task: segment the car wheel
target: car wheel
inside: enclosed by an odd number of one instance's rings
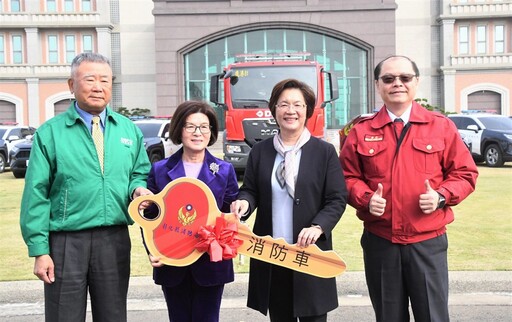
[[[6,165],[6,160],[3,154],[0,153],[0,173],[4,172]]]
[[[15,178],[23,178],[25,177],[25,173],[27,172],[23,171],[14,171],[16,170],[12,171],[13,174]]]
[[[150,160],[151,164],[152,164],[158,161],[162,160],[162,156],[161,155],[157,153],[153,153],[152,155],[151,153]]]
[[[490,144],[485,150],[485,159],[487,166],[492,167],[499,167],[503,166],[504,163],[502,153],[497,144]]]

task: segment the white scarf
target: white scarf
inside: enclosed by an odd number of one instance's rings
[[[273,140],[274,148],[284,159],[279,165],[276,171],[276,176],[277,180],[282,188],[286,187],[289,195],[294,199],[295,185],[296,181],[295,160],[297,154],[304,144],[308,142],[311,136],[309,131],[306,127],[302,133],[298,140],[291,150],[287,151],[279,133],[274,136]]]

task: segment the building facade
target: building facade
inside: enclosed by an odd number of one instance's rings
[[[154,21],[151,13],[152,2],[148,0],[139,8],[141,1],[133,0],[0,0],[0,122],[11,122],[36,126],[64,110],[68,107],[73,96],[68,89],[67,80],[70,74],[70,62],[80,52],[98,52],[110,58],[116,79],[113,88],[112,107],[150,108],[155,106]]]
[[[326,107],[326,123],[329,128],[339,128],[355,115],[377,109],[383,104],[375,91],[372,71],[376,63],[393,53],[407,55],[417,62],[420,72],[420,87],[417,96],[447,111],[482,110],[511,116],[512,66],[512,1],[508,0],[342,0],[83,0],[0,0],[0,120],[36,126],[67,108],[72,97],[67,87],[70,60],[81,51],[97,51],[111,58],[115,77],[111,108],[148,108],[153,115],[170,115],[181,101],[188,99],[209,99],[209,84],[211,76],[220,72],[240,54],[309,52],[309,56],[337,75],[337,82],[340,98]]]
[[[291,0],[273,1],[265,0],[253,1],[228,0],[188,1],[154,0],[157,78],[157,105],[162,114],[171,114],[175,106],[184,99],[209,99],[210,76],[221,72],[225,66],[236,61],[236,55],[259,54],[291,54],[299,52],[310,53],[308,59],[317,61],[327,70],[335,73],[340,98],[325,107],[327,128],[340,128],[354,116],[372,110],[380,104],[375,96],[372,74],[374,63],[395,52],[395,13],[397,6],[395,1],[383,0],[311,0],[303,1]],[[217,113],[222,120],[222,109]]]
[[[511,116],[512,98],[512,2],[504,0],[463,0],[453,1],[443,0],[439,20],[442,43],[440,69],[443,80],[443,104],[448,110],[458,112],[469,110],[475,110]]]

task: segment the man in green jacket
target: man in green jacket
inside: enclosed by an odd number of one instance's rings
[[[76,56],[71,65],[71,74],[68,85],[76,100],[72,102],[67,111],[47,121],[39,128],[34,136],[21,207],[20,224],[24,240],[28,247],[29,256],[35,257],[34,273],[44,284],[46,321],[85,321],[88,290],[90,297],[94,321],[127,321],[126,305],[130,267],[130,254],[131,244],[127,227],[133,223],[127,211],[131,198],[152,193],[146,187],[146,179],[150,166],[140,130],[128,119],[106,107],[111,98],[113,76],[110,61],[102,55],[91,53],[84,53]],[[95,130],[99,136],[97,140],[93,139]],[[91,124],[99,118],[99,123]]]

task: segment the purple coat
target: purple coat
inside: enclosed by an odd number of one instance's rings
[[[182,267],[166,266],[154,268],[153,273],[153,277],[156,284],[170,287],[178,285],[189,271],[197,283],[202,286],[209,286],[225,284],[234,280],[234,274],[232,260],[225,260],[218,262],[211,262],[209,255],[206,253],[195,262],[188,266]],[[218,207],[221,211],[226,213],[230,211],[230,204],[237,198],[238,192],[238,184],[236,175],[232,165],[215,157],[206,150],[205,159],[203,165],[197,179],[202,181],[212,190]],[[167,184],[173,180],[181,177],[185,177],[185,172],[182,160],[183,150],[182,148],[169,158],[159,161],[153,164],[147,180],[147,188],[156,194],[160,192]],[[209,168],[212,163],[219,165],[219,170],[214,175]]]

